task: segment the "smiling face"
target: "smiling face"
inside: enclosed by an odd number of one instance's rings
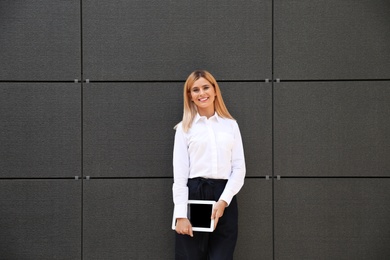
[[[190,97],[191,99],[197,107],[199,115],[209,117],[213,115],[215,111],[214,104],[215,97],[216,95],[214,87],[209,81],[202,77],[199,78],[199,79],[194,82],[190,89]]]

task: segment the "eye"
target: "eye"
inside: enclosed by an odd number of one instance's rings
[[[198,88],[194,88],[193,90],[192,88],[192,92],[198,93],[199,91],[199,89]]]

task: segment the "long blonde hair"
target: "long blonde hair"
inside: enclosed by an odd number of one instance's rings
[[[196,81],[200,78],[203,78],[210,82],[210,83],[214,88],[216,95],[214,102],[215,111],[220,117],[225,118],[234,119],[229,112],[223,100],[222,96],[221,91],[217,82],[213,76],[207,71],[203,70],[196,70],[190,74],[187,79],[184,85],[183,93],[184,107],[183,112],[182,125],[184,132],[187,132],[191,127],[193,121],[197,113],[197,109],[195,104],[191,100],[191,95],[190,91],[195,81]]]

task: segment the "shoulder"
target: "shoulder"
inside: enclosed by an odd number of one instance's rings
[[[173,129],[177,131],[180,130],[178,131],[183,131],[183,126],[182,121],[180,122],[179,123],[175,125]]]
[[[223,124],[228,125],[234,127],[238,127],[238,124],[236,120],[234,119],[229,118],[225,118],[219,117],[218,120],[220,122]]]
[[[175,135],[178,137],[179,136],[183,138],[187,138],[191,131],[191,129],[190,129],[187,131],[184,130],[184,126],[182,122],[179,123],[174,127],[175,131]]]

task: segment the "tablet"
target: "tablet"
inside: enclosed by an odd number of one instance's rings
[[[188,207],[187,214],[188,218],[191,223],[193,231],[206,232],[214,232],[214,219],[211,219],[211,216],[214,204],[216,203],[215,201],[205,200],[188,200]],[[176,220],[177,219],[173,218],[172,225],[172,229],[175,229],[176,224]]]

